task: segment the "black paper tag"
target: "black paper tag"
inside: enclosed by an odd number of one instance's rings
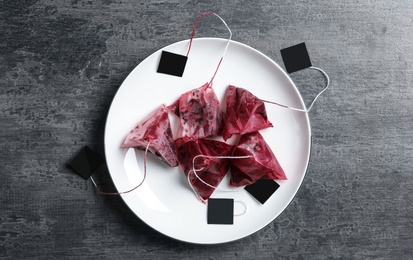
[[[264,204],[280,186],[279,184],[272,180],[260,179],[253,184],[246,186],[245,189],[246,190],[256,199],[262,204]]]
[[[207,223],[210,224],[233,224],[234,210],[234,200],[232,199],[219,199],[209,198],[208,200],[207,219]]]
[[[286,69],[288,73],[290,73],[307,68],[312,66],[308,52],[305,44],[304,42],[299,44],[298,44],[281,50],[281,53],[284,64]]]
[[[68,163],[69,166],[77,173],[83,178],[86,180],[103,164],[104,160],[94,151],[87,146],[85,145]]]
[[[182,77],[186,64],[188,57],[186,56],[181,55],[165,51],[162,51],[162,52],[160,60],[157,71],[159,73],[168,74],[170,75]]]

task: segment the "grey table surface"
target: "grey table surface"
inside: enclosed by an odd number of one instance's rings
[[[0,188],[0,258],[5,259],[240,259],[411,259],[413,255],[413,130],[413,0],[341,1],[314,0],[276,1],[111,0],[88,1],[84,0],[0,0]],[[323,68],[331,77],[331,87],[320,98],[309,115],[312,128],[312,152],[306,177],[296,196],[284,212],[266,227],[252,235],[231,243],[209,246],[183,243],[161,235],[136,217],[119,196],[97,196],[91,183],[82,179],[66,167],[66,162],[84,145],[88,145],[103,156],[105,119],[115,93],[131,70],[153,52],[169,44],[189,38],[196,15],[205,11],[214,11],[224,18],[233,31],[233,39],[246,44],[264,53],[283,67],[280,49],[305,41],[314,65]],[[290,74],[307,104],[325,82],[322,76],[305,70]],[[219,22],[212,18],[199,25],[198,36],[226,37],[226,31]],[[99,172],[106,188],[114,187],[104,166]]]

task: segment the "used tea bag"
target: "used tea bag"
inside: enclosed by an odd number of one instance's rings
[[[196,139],[217,136],[222,128],[222,117],[220,107],[220,103],[212,87],[207,83],[204,85],[182,94],[178,100],[168,107],[173,113],[180,117],[180,125],[179,132],[176,136],[180,137],[187,136]]]
[[[231,159],[231,176],[230,185],[236,187],[248,185],[255,183],[255,182],[260,179],[287,180],[286,176],[281,166],[278,162],[274,154],[259,132],[255,132],[243,135],[242,135],[237,145],[234,149],[233,156],[252,156],[241,160],[239,159]]]
[[[241,135],[258,131],[265,128],[272,127],[272,123],[268,120],[264,102],[245,89],[230,85],[227,90],[225,97],[226,107],[225,121],[222,133],[224,140],[229,139],[234,134],[239,134]]]
[[[223,142],[219,141],[203,139],[197,139],[197,140],[186,137],[176,139],[176,143],[179,163],[188,179],[198,198],[205,203],[225,176],[229,169],[229,164],[230,162],[228,158],[216,158],[220,156],[226,157],[231,155],[232,150],[232,146]]]
[[[170,122],[167,110],[163,104],[161,107],[149,115],[144,119],[132,130],[130,132],[126,138],[122,146],[124,148],[136,148],[145,150],[149,143],[148,151],[150,152],[169,165],[169,166],[174,167],[178,165],[176,149],[172,134]]]

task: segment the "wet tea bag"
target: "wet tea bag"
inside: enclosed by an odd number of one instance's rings
[[[205,203],[228,172],[230,160],[227,157],[231,155],[233,147],[230,145],[220,141],[203,139],[192,139],[187,137],[177,138],[176,143],[178,154],[179,165],[183,170],[188,179],[190,185],[200,200]]]
[[[138,124],[134,129],[132,129],[125,139],[121,147],[124,148],[135,148],[145,150],[147,146],[150,153],[151,153],[172,167],[178,166],[178,162],[175,143],[173,139],[170,121],[168,115],[168,111],[164,105],[163,105],[150,114],[140,122]]]
[[[268,120],[264,102],[259,99],[250,92],[242,88],[229,85],[227,89],[225,97],[226,107],[224,126],[222,133],[224,140],[229,139],[234,134],[239,134],[241,135],[261,130],[265,128],[272,127],[272,123]]]
[[[222,127],[222,115],[220,103],[212,87],[214,79],[218,71],[231,39],[232,35],[231,31],[223,19],[213,12],[204,12],[196,19],[190,40],[187,55],[188,56],[190,52],[197,25],[201,18],[206,15],[216,15],[224,24],[230,33],[230,36],[225,47],[223,54],[218,63],[214,73],[210,81],[199,87],[182,94],[172,105],[168,106],[169,109],[180,118],[180,126],[176,137],[181,137],[185,136],[196,139],[208,137],[214,137],[220,134]]]
[[[237,157],[244,156],[250,156],[241,160],[235,159],[231,160],[230,166],[231,172],[231,176],[230,185],[236,187],[248,185],[255,183],[258,179],[286,180],[287,178],[284,171],[271,149],[265,141],[261,134],[258,132],[254,132],[248,134],[242,135],[236,147],[235,147],[232,155]]]
[[[182,94],[178,100],[168,107],[172,112],[180,118],[180,126],[177,135],[179,137],[185,136],[197,139],[201,138],[217,136],[222,129],[222,113],[220,107],[220,103],[212,87],[211,88],[207,82],[205,85]]]

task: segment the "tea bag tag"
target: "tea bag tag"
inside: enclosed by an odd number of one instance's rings
[[[254,198],[262,204],[264,204],[273,194],[280,186],[279,184],[272,180],[260,179],[261,180],[257,180],[254,184],[248,185],[244,188],[247,192],[251,194]]]
[[[210,198],[208,199],[207,210],[207,223],[210,224],[218,224],[231,225],[233,224],[234,212],[234,200],[232,199],[214,198]]]
[[[104,161],[100,156],[99,154],[98,154],[86,145],[85,144],[78,152],[68,163],[69,166],[80,176],[84,179],[87,180],[104,162]]]
[[[182,77],[182,76],[184,72],[188,57],[183,55],[177,54],[170,52],[166,51],[162,51],[161,56],[158,67],[157,72],[174,76]]]
[[[213,79],[217,73],[224,56],[227,50],[232,37],[232,33],[230,29],[224,20],[220,16],[215,13],[211,12],[204,12],[198,16],[194,24],[186,56],[165,51],[162,51],[160,60],[157,71],[159,73],[161,73],[175,76],[182,77],[184,72],[188,57],[191,50],[192,44],[194,38],[197,25],[199,21],[203,16],[208,15],[214,15],[219,18],[228,30],[230,34],[222,56],[219,61],[215,71],[209,83],[210,86],[212,86]]]
[[[281,50],[281,54],[286,70],[288,73],[292,73],[312,66],[308,52],[305,44],[304,42],[299,44],[298,44]]]

